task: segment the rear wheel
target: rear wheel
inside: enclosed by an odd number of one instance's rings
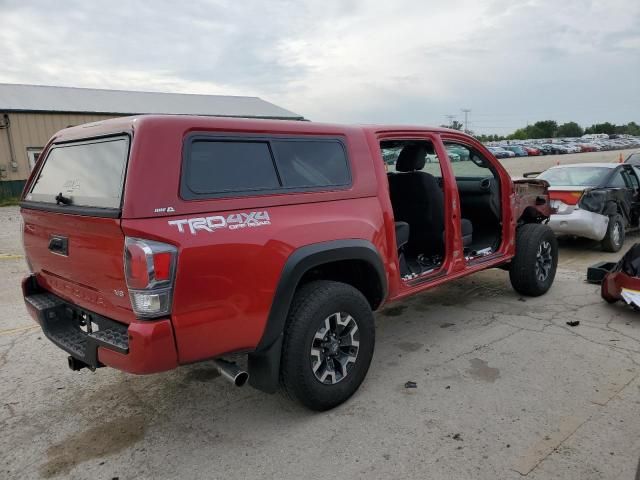
[[[516,239],[516,253],[510,268],[510,280],[513,287],[518,293],[529,296],[539,296],[547,292],[554,281],[558,258],[558,247],[556,238],[553,232],[548,226],[539,224],[525,224],[518,228]]]
[[[313,410],[322,411],[330,409],[346,401],[359,387],[366,375],[373,355],[375,339],[374,317],[368,302],[362,293],[348,284],[329,281],[313,281],[301,287],[294,298],[285,330],[281,366],[281,384],[286,394]]]
[[[625,231],[624,222],[622,216],[618,214],[610,215],[606,234],[601,243],[603,251],[614,252],[619,251],[623,246],[625,238]]]

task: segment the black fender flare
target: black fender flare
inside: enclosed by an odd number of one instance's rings
[[[249,382],[253,387],[268,393],[273,393],[278,389],[280,359],[284,329],[290,306],[297,287],[304,274],[314,267],[333,262],[344,260],[361,260],[373,267],[376,272],[382,288],[382,302],[387,296],[387,281],[383,261],[376,247],[369,241],[361,239],[344,239],[307,245],[296,250],[289,256],[282,270],[262,337],[254,352],[249,353],[248,358]]]

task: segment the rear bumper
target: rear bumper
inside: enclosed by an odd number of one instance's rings
[[[26,306],[29,313],[41,326],[46,337],[63,350],[93,369],[104,366],[108,366],[131,373],[146,374],[174,369],[178,364],[173,329],[169,318],[151,321],[133,321],[130,325],[123,324],[78,307],[40,288],[34,276],[28,276],[23,281],[23,292]],[[88,324],[94,327],[87,329]]]
[[[549,227],[558,235],[573,235],[599,241],[604,238],[607,230],[609,220],[607,216],[602,215],[578,208],[566,214],[552,214],[549,220]]]

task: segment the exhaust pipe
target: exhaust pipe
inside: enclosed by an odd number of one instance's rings
[[[223,377],[231,382],[238,387],[242,387],[247,381],[249,377],[248,372],[242,370],[234,363],[221,359],[215,359],[214,363],[218,371]]]

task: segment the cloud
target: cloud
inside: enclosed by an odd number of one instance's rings
[[[447,2],[379,1],[350,0],[245,2],[196,0],[189,2],[68,1],[62,9],[57,2],[0,0],[3,21],[0,81],[143,90],[248,95],[257,95],[317,121],[440,124],[446,114],[460,114],[461,107],[471,108],[471,127],[478,131],[506,133],[528,122],[548,118],[587,124],[607,120],[618,122],[637,121],[640,108],[640,3],[633,0],[601,2],[570,0],[560,3],[550,0],[494,1],[451,0]]]

